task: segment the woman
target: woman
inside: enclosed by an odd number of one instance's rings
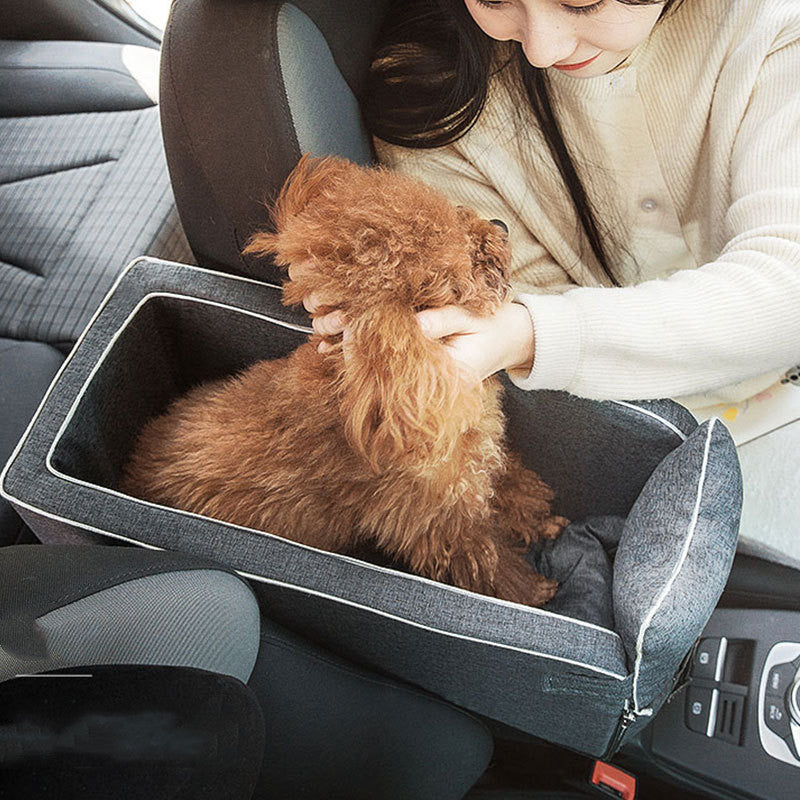
[[[672,396],[692,408],[750,397],[765,389],[800,359],[800,101],[800,5],[791,0],[442,0],[440,12],[425,13],[413,2],[399,4],[373,67],[369,116],[380,161],[436,186],[454,200],[507,223],[514,258],[512,279],[519,295],[493,318],[473,318],[456,307],[421,312],[419,320],[430,337],[445,338],[455,357],[480,378],[504,368],[521,388],[565,390],[588,398],[643,399]],[[314,320],[315,329],[326,335],[341,334],[346,321],[336,312]],[[794,471],[778,480],[796,482]]]

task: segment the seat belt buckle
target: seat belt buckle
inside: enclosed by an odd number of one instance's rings
[[[596,760],[590,778],[590,783],[603,797],[612,798],[616,800],[634,800],[637,796],[637,782],[636,777],[627,772],[600,760]]]

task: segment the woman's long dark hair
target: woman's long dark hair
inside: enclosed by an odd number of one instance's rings
[[[552,102],[546,71],[530,66],[519,44],[498,43],[486,36],[475,23],[462,0],[395,0],[391,4],[377,52],[372,64],[363,106],[368,127],[378,137],[390,143],[415,148],[433,148],[455,142],[473,126],[485,105],[490,79],[499,72],[519,78],[556,167],[567,189],[578,220],[594,256],[613,285],[620,285],[610,266],[596,216],[561,131]],[[664,0],[662,16],[677,7],[684,0]],[[614,0],[629,5],[649,5],[662,0]]]

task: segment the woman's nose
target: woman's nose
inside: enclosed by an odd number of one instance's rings
[[[521,37],[522,48],[527,59],[532,66],[539,68],[545,68],[566,60],[577,49],[578,41],[571,27],[565,24],[561,20],[557,21],[540,18],[529,18]]]

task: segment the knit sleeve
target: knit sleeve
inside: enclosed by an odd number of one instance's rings
[[[379,162],[385,166],[416,178],[438,190],[454,203],[467,206],[486,219],[500,219],[508,226],[512,257],[511,280],[515,287],[546,294],[562,292],[576,285],[544,248],[481,172],[451,145],[432,149],[415,149],[396,146],[375,138],[375,147]]]
[[[576,288],[560,296],[522,296],[534,323],[536,357],[530,375],[513,380],[524,389],[560,389],[592,399],[641,399],[713,393],[718,397],[744,397],[756,378],[772,371],[774,376],[800,360],[800,154],[797,137],[800,126],[800,94],[797,89],[797,76],[800,71],[800,41],[796,38],[780,45],[764,59],[751,93],[735,121],[740,122],[730,149],[730,200],[724,222],[726,243],[715,260],[696,269],[679,271],[668,278],[622,288]]]

